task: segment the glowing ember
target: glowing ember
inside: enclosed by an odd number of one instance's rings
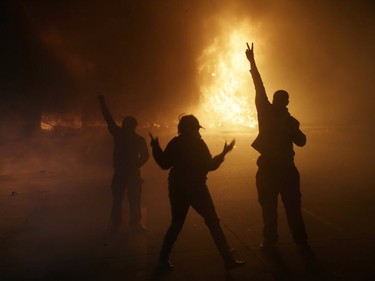
[[[254,108],[253,95],[251,95],[252,88],[250,82],[249,65],[244,53],[246,46],[246,41],[252,38],[247,34],[249,31],[249,26],[245,24],[240,27],[224,31],[223,34],[215,38],[214,42],[204,50],[198,61],[201,96],[201,103],[200,114],[204,119],[202,122],[210,127],[224,127],[227,125],[237,125],[249,127],[255,127],[257,123]]]
[[[77,128],[81,128],[82,124],[81,117],[77,114],[45,113],[43,113],[42,116],[41,120],[40,125],[41,130],[46,131],[51,131],[55,129],[55,127],[64,127]]]
[[[42,131],[50,131],[54,130],[54,129],[53,125],[50,124],[44,121],[41,121],[40,123],[40,127]]]

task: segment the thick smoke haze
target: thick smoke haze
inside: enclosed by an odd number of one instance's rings
[[[375,212],[374,174],[375,158],[374,142],[375,68],[375,2],[370,0],[47,0],[0,0],[0,248],[1,280],[168,280],[216,280],[281,279],[274,274],[278,272],[295,280],[374,280],[373,275],[375,224],[369,215]],[[116,120],[133,114],[139,122],[137,133],[144,136],[151,154],[149,132],[159,139],[162,149],[177,134],[178,115],[195,113],[204,128],[200,131],[213,157],[222,152],[225,143],[235,138],[236,144],[218,170],[209,173],[207,183],[230,246],[236,249],[235,256],[247,260],[247,266],[233,274],[225,271],[202,218],[190,211],[180,239],[173,251],[176,270],[161,276],[156,268],[163,236],[170,222],[170,206],[168,194],[168,171],[160,169],[152,156],[142,168],[142,221],[147,227],[147,232],[134,235],[128,224],[128,200],[124,198],[124,224],[114,237],[106,237],[112,203],[111,180],[113,169],[113,139],[106,127],[97,99],[98,94],[104,94],[108,105]],[[290,95],[289,111],[300,122],[307,139],[306,147],[295,147],[295,162],[300,174],[304,217],[312,246],[323,266],[327,278],[308,278],[309,268],[297,256],[284,212],[280,212],[280,252],[287,268],[271,265],[257,247],[262,240],[262,216],[256,188],[257,160],[260,154],[250,146],[257,134],[254,87],[245,53],[246,43],[254,43],[255,58],[269,98],[277,89],[286,89]],[[229,98],[206,97],[216,91],[225,96],[231,93],[250,108],[250,126],[227,122],[241,114],[224,115],[233,108]],[[41,131],[45,116],[66,118],[64,125],[55,123]],[[203,112],[206,101],[219,101],[221,111]],[[234,85],[238,75],[241,86],[221,90],[221,86]],[[219,126],[211,126],[212,118]]]
[[[374,7],[371,1],[175,1],[168,0],[160,1],[52,1],[35,0],[31,1],[1,1],[1,72],[0,89],[3,115],[16,112],[22,117],[39,116],[41,112],[66,111],[83,112],[85,117],[93,120],[100,118],[96,98],[97,94],[105,94],[116,115],[133,114],[142,122],[159,122],[176,118],[180,113],[192,113],[201,100],[197,76],[197,61],[203,50],[215,40],[224,24],[235,27],[240,22],[247,21],[255,31],[254,38],[244,38],[238,49],[244,53],[246,41],[254,42],[258,65],[269,96],[276,90],[281,88],[289,91],[291,96],[290,111],[305,124],[318,126],[372,124],[375,86],[373,82],[375,61],[372,57],[372,48],[375,42],[375,24]],[[253,98],[254,92],[251,84],[249,95]]]

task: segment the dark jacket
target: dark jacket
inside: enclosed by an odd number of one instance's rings
[[[113,138],[114,145],[113,156],[113,163],[115,172],[120,172],[129,175],[140,176],[140,167],[144,165],[149,158],[149,154],[146,142],[144,138],[133,131],[129,130],[128,131],[123,129],[116,124],[105,103],[101,103],[101,108],[103,115],[107,123],[109,132],[112,134]]]
[[[115,170],[132,173],[138,171],[140,167],[144,165],[147,161],[149,157],[147,146],[145,139],[141,136],[133,132],[126,132],[118,127],[109,129],[113,137],[114,146],[113,155],[113,162]]]
[[[252,144],[253,148],[257,150],[262,156],[269,160],[278,162],[293,161],[295,153],[293,149],[293,143],[299,146],[304,146],[306,142],[306,137],[299,127],[299,122],[289,114],[287,108],[279,109],[274,106],[269,102],[261,77],[257,68],[253,66],[251,72],[256,91],[255,101],[257,110],[259,129],[259,134]]]
[[[158,144],[153,146],[153,155],[156,161],[161,168],[166,170],[170,169],[169,178],[170,183],[181,185],[191,185],[196,186],[205,185],[207,174],[210,171],[216,170],[224,160],[224,157],[220,155],[212,157],[206,144],[200,137],[183,137],[182,135],[175,137],[169,142],[164,151],[163,151]]]

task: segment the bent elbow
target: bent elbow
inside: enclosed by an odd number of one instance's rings
[[[305,145],[307,141],[306,136],[304,136],[304,135],[300,137],[295,140],[294,142],[297,146],[301,147],[305,146]]]
[[[159,167],[164,170],[167,170],[171,168],[171,164],[163,157],[159,155],[154,155],[154,158]]]
[[[305,140],[304,142],[296,143],[297,146],[301,147],[305,146],[306,142]]]

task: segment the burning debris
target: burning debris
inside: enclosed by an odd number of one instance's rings
[[[55,129],[57,127],[68,127],[77,129],[82,127],[82,118],[79,114],[69,113],[48,113],[46,112],[42,114],[40,125],[40,129],[43,131],[51,131]]]

